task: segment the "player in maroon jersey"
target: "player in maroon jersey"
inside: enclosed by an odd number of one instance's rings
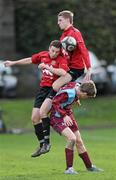
[[[93,165],[90,159],[87,151],[84,145],[83,141],[81,137],[77,123],[72,111],[72,107],[71,109],[72,104],[76,103],[79,99],[83,99],[93,97],[97,96],[96,95],[96,88],[94,83],[92,82],[94,81],[88,81],[84,83],[83,83],[80,85],[74,82],[71,82],[66,85],[60,89],[54,97],[52,103],[51,115],[50,116],[51,120],[50,123],[54,130],[63,136],[64,136],[67,142],[67,144],[65,150],[66,164],[66,168],[65,173],[68,174],[77,174],[77,173],[73,168],[74,144],[75,146],[76,144],[77,151],[79,155],[82,159],[85,165],[87,170],[90,171],[94,172],[103,171],[94,165]]]
[[[55,40],[53,41],[52,41],[49,47],[49,51],[43,51],[36,54],[32,55],[32,57],[26,58],[20,60],[14,61],[5,61],[4,64],[7,68],[7,66],[20,65],[24,65],[33,63],[34,64],[39,64],[39,68],[42,69],[42,76],[40,84],[40,88],[39,88],[35,98],[35,101],[34,106],[32,112],[32,122],[35,129],[35,133],[40,143],[40,147],[37,148],[36,153],[35,151],[32,155],[32,157],[36,157],[40,155],[49,151],[50,149],[50,144],[49,140],[50,132],[50,121],[48,117],[47,118],[43,118],[41,123],[40,112],[40,108],[43,102],[51,90],[52,85],[55,80],[60,76],[65,75],[68,69],[67,62],[67,60],[62,56],[61,47],[61,43],[59,40]]]

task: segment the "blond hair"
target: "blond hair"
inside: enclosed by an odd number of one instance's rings
[[[70,11],[66,10],[62,11],[58,14],[58,17],[61,16],[66,19],[69,19],[71,24],[73,24],[73,18],[74,14]]]

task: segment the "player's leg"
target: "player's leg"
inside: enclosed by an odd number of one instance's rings
[[[73,123],[72,127],[71,125],[70,128],[74,133],[76,137],[76,147],[79,155],[82,159],[86,167],[86,168],[90,168],[92,165],[91,161],[85,147],[80,134],[79,130],[78,125],[74,116],[73,113],[70,113],[70,118],[72,119]]]
[[[77,173],[73,168],[73,164],[74,146],[76,141],[76,137],[69,127],[67,127],[64,123],[63,118],[57,118],[55,117],[55,113],[56,112],[52,111],[50,117],[51,119],[50,123],[53,128],[56,132],[60,134],[66,139],[67,143],[66,147],[65,148],[65,152],[66,164],[66,168],[65,173],[68,174],[77,174]]]
[[[62,76],[57,79],[53,84],[52,86],[54,91],[57,92],[60,88],[61,87],[71,81],[74,81],[82,75],[84,74],[84,69],[70,69],[66,74],[65,76]]]
[[[36,157],[40,155],[41,155],[40,150],[42,148],[44,141],[43,127],[42,124],[40,117],[39,108],[33,108],[32,113],[32,123],[34,127],[35,131],[35,133],[39,142],[40,145],[39,146],[35,152],[30,156],[35,157]]]
[[[43,126],[43,130],[45,142],[46,144],[50,144],[50,117],[49,119],[48,114],[51,108],[52,102],[53,101],[49,98],[46,98],[42,104],[40,108],[40,114]]]
[[[66,84],[72,80],[72,76],[68,73],[65,74],[67,75],[59,77],[53,84],[52,86],[54,91],[57,92],[60,88],[61,87]]]
[[[87,151],[82,140],[79,130],[75,132],[76,140],[76,145],[79,156],[81,157],[86,167],[86,168],[90,168],[92,165],[92,163],[90,159]]]
[[[37,137],[37,139],[38,139],[40,143],[40,146],[41,148],[44,142],[43,129],[42,123],[40,117],[39,108],[33,108],[32,113],[32,123],[35,129],[35,133]]]
[[[38,92],[35,99],[34,107],[32,111],[32,122],[34,126],[35,130],[35,133],[39,142],[40,142],[40,147],[38,147],[36,151],[32,154],[32,157],[36,157],[44,153],[45,153],[47,152],[42,152],[45,141],[45,139],[43,131],[43,126],[40,115],[40,108],[42,104],[49,92],[50,92],[51,88],[47,87],[41,87]]]
[[[73,168],[74,151],[74,146],[76,141],[76,137],[69,127],[68,127],[64,129],[61,134],[66,138],[67,144],[65,148],[66,165],[66,169],[64,173],[67,174],[77,174],[77,173]]]
[[[78,153],[80,157],[83,161],[87,170],[93,172],[100,172],[104,170],[98,168],[94,165],[93,165],[91,161],[88,153],[84,145],[83,141],[81,137],[81,135],[78,129],[74,134],[75,134],[76,138],[76,145]]]

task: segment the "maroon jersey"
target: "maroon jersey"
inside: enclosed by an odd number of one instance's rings
[[[86,65],[86,67],[87,69],[91,67],[90,62],[88,51],[86,48],[83,38],[80,31],[72,26],[71,26],[66,30],[65,30],[61,36],[60,40],[62,41],[66,36],[70,36],[74,37],[77,42],[77,46],[75,50],[74,51],[69,53],[69,57],[70,57],[68,60],[69,68],[78,69],[84,69]]]
[[[68,115],[72,114],[72,104],[76,103],[78,101],[78,97],[75,89],[76,82],[71,82],[69,83],[63,87],[61,88],[60,89],[56,95],[53,99],[52,106],[51,114],[52,114],[51,116],[62,117],[66,115],[66,114]]]
[[[68,70],[67,61],[63,56],[59,55],[57,58],[53,59],[50,58],[48,51],[42,51],[42,52],[32,55],[32,62],[33,64],[37,64],[44,63],[50,66],[52,65],[55,68],[61,68],[65,70],[66,71]],[[51,87],[53,83],[59,76],[52,73],[48,70],[47,69],[43,69],[42,72],[42,76],[40,84],[40,86],[44,87],[45,86]]]
[[[77,83],[73,82],[68,83],[66,86],[65,86],[61,88],[53,99],[52,103],[52,107],[50,117],[51,121],[50,122],[51,126],[55,129],[55,131],[59,132],[61,134],[64,129],[67,128],[67,127],[64,122],[64,116],[68,115],[71,119],[73,123],[69,128],[74,132],[78,130],[78,126],[76,122],[76,120],[74,116],[72,111],[72,107],[71,107],[73,103],[75,103],[78,99],[77,94],[75,90],[75,84]]]

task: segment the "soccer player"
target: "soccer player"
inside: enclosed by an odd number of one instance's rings
[[[90,80],[91,72],[91,66],[88,51],[86,47],[82,36],[80,31],[73,26],[73,14],[71,11],[63,10],[65,11],[61,11],[58,15],[58,24],[61,30],[63,30],[63,32],[61,36],[60,41],[62,41],[65,37],[70,36],[74,38],[76,40],[77,44],[76,49],[75,47],[74,51],[68,52],[68,62],[69,70],[66,74],[55,81],[52,86],[53,88],[51,92],[51,94],[48,99],[47,97],[46,99],[42,105],[40,111],[41,117],[47,117],[48,112],[47,110],[48,105],[52,103],[52,98],[56,93],[59,89],[61,87],[67,83],[71,81],[74,81],[82,75],[84,74],[84,71],[86,67],[87,71],[86,75],[83,80],[83,81]]]
[[[64,136],[67,142],[66,149],[65,147],[66,164],[66,168],[65,173],[68,174],[77,174],[77,173],[73,168],[74,147],[75,143],[79,155],[82,159],[84,163],[87,170],[90,171],[94,172],[103,171],[94,165],[93,165],[91,161],[80,134],[78,126],[75,118],[72,111],[71,105],[75,103],[80,99],[91,98],[96,96],[96,88],[94,83],[92,82],[94,81],[88,81],[86,82],[85,82],[80,85],[78,83],[72,82],[69,83],[60,89],[54,97],[52,103],[51,116],[50,114],[51,122],[50,120],[51,125],[55,131]]]
[[[24,65],[33,63],[34,64],[39,64],[39,68],[42,69],[42,76],[40,84],[40,88],[39,88],[35,98],[35,101],[34,106],[32,112],[32,121],[38,141],[40,142],[40,146],[37,149],[32,155],[32,157],[36,157],[49,151],[50,149],[50,144],[49,140],[50,132],[50,121],[48,117],[47,118],[43,118],[41,123],[40,110],[40,108],[44,100],[47,96],[50,93],[53,82],[60,76],[65,75],[68,69],[67,62],[67,60],[62,56],[61,47],[61,43],[59,40],[55,40],[50,43],[49,50],[47,51],[43,51],[33,55],[30,57],[15,61],[5,61],[4,64],[7,68],[7,66],[20,65]]]
[[[73,16],[74,16],[72,12],[71,11],[63,10],[65,11],[61,11],[58,15],[58,24],[60,29],[64,31],[63,32],[60,38],[61,42],[66,36],[70,36],[72,37],[76,40],[77,44],[77,47],[72,52],[68,52],[69,57],[68,62],[70,70],[68,72],[65,76],[65,78],[59,79],[58,82],[62,83],[57,85],[56,86],[57,82],[55,83],[54,84],[54,88],[56,91],[63,85],[67,83],[67,78],[69,83],[69,81],[74,81],[80,76],[84,73],[84,69],[86,68],[87,69],[87,73],[85,77],[85,80],[90,80],[91,71],[90,73],[91,66],[88,51],[86,47],[81,33],[78,29],[73,26]]]

